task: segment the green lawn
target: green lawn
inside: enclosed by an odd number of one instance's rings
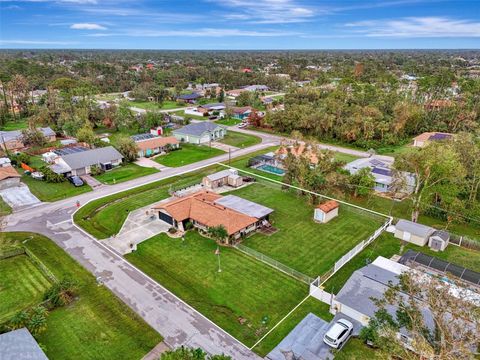
[[[204,116],[194,115],[189,114],[185,114],[185,112],[184,110],[181,110],[171,113],[182,117],[187,117],[191,119],[198,120],[208,120],[208,117]]]
[[[126,255],[127,260],[134,264],[224,329],[248,346],[252,345],[306,296],[308,291],[307,286],[258,261],[246,256],[233,248],[221,247],[221,272],[217,272],[218,266],[215,250],[217,246],[214,241],[203,237],[196,232],[188,232],[184,245],[180,239],[172,239],[163,233],[140,244],[136,252]],[[265,317],[266,324],[261,323]]]
[[[218,142],[239,148],[243,148],[255,145],[261,143],[261,138],[251,135],[232,131],[228,131],[224,138]]]
[[[14,241],[22,242],[26,239],[31,238],[23,244],[36,255],[50,270],[59,279],[68,277],[74,279],[78,282],[78,298],[71,304],[65,307],[53,310],[48,316],[46,331],[37,336],[37,341],[43,345],[49,359],[140,359],[162,340],[161,336],[134,313],[105,287],[97,285],[95,278],[52,241],[40,235],[28,233],[1,233],[1,239],[10,242]],[[28,276],[27,272],[21,276]]]
[[[155,102],[145,101],[128,101],[128,105],[131,107],[135,107],[147,110],[166,110],[178,108],[185,106],[184,104],[178,103],[174,101],[164,101],[161,106],[159,104]]]
[[[9,319],[18,311],[39,303],[42,299],[43,293],[52,285],[48,279],[35,264],[31,261],[29,257],[25,255],[18,255],[6,259],[0,260],[0,274],[3,274],[0,278],[0,323]]]
[[[51,202],[75,196],[91,191],[91,188],[86,184],[80,187],[76,187],[72,184],[70,182],[66,181],[59,183],[49,183],[45,181],[33,179],[31,176],[23,175],[21,179],[29,188],[33,195],[35,195],[39,200],[47,202]]]
[[[143,167],[133,163],[130,163],[113,169],[95,177],[96,179],[105,184],[113,184],[122,182],[148,175],[153,174],[158,172],[158,170],[154,168]]]
[[[322,302],[314,298],[310,297],[291,314],[261,342],[253,349],[255,352],[264,357],[284,339],[298,324],[304,317],[310,313],[312,313],[325,320],[330,322],[333,316],[329,311],[329,305]]]
[[[334,265],[337,260],[362,240],[367,239],[381,224],[385,220],[352,210],[344,205],[340,205],[339,216],[325,224],[320,224],[313,221],[314,207],[308,204],[305,198],[297,195],[291,191],[281,190],[279,186],[263,180],[231,193],[271,208],[275,211],[270,216],[271,223],[279,231],[269,236],[257,233],[249,237],[244,241],[245,245],[265,254],[307,275],[314,277],[322,274]]]
[[[351,162],[359,158],[359,157],[348,154],[343,153],[339,152],[334,152],[334,156],[335,160],[340,161],[347,163]]]
[[[174,177],[149,184],[105,197],[92,201],[82,207],[75,213],[74,218],[75,223],[94,236],[99,239],[107,238],[117,233],[120,229],[128,215],[132,211],[164,199],[169,196],[168,192],[171,187],[179,188],[199,183],[204,176],[214,172],[220,170],[218,167],[211,167],[202,171]]]
[[[10,206],[0,197],[0,217],[5,216],[11,214],[12,210]]]
[[[0,126],[0,130],[3,131],[9,131],[26,129],[28,126],[28,120],[25,118],[21,119],[17,119],[17,121],[11,120],[6,122],[4,125]]]
[[[336,352],[334,359],[337,360],[363,360],[367,359],[372,360],[389,359],[388,355],[384,356],[378,351],[374,349],[369,347],[361,340],[357,338],[351,338],[340,351]]]
[[[220,120],[215,121],[215,123],[227,126],[234,126],[241,123],[243,121],[238,119],[232,118],[225,118]]]
[[[190,164],[196,162],[208,159],[225,153],[224,151],[214,148],[210,148],[209,146],[188,144],[182,144],[180,150],[173,151],[165,155],[158,156],[154,160],[159,163],[165,166],[170,167],[179,167]]]

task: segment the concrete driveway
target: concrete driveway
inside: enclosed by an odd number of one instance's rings
[[[42,202],[30,192],[28,186],[21,184],[22,185],[0,190],[0,195],[3,199],[14,211],[37,205]]]

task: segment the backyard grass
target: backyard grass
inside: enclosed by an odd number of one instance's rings
[[[46,202],[51,202],[75,196],[91,191],[91,188],[86,184],[80,187],[76,187],[72,184],[70,182],[66,181],[59,183],[49,183],[45,181],[33,179],[32,176],[22,175],[21,181],[26,184],[29,188],[32,194],[36,196],[40,200]]]
[[[221,150],[214,148],[210,148],[209,146],[188,144],[182,144],[179,150],[172,151],[168,154],[159,156],[154,159],[158,163],[168,167],[179,167],[207,159],[224,154],[226,153]]]
[[[156,173],[159,171],[154,168],[143,167],[133,163],[130,163],[113,169],[95,177],[96,179],[105,184],[114,184],[134,179],[140,177]]]
[[[301,320],[311,312],[326,321],[330,321],[333,319],[333,315],[329,311],[329,305],[322,302],[314,298],[310,297],[303,303],[263,340],[253,349],[257,353],[263,357],[267,355],[272,350],[296,327]]]
[[[335,160],[345,162],[343,163],[348,163],[353,161],[359,158],[359,157],[348,154],[343,153],[339,152],[334,152],[334,156]]]
[[[165,234],[158,235],[140,244],[137,251],[125,256],[128,260],[173,292],[218,325],[248,346],[252,345],[306,296],[308,290],[307,286],[256,260],[246,256],[234,248],[220,247],[221,267],[222,272],[218,272],[218,264],[215,252],[217,246],[214,241],[203,237],[196,232],[192,231],[186,234],[185,244],[179,239],[171,239]]]
[[[251,135],[237,132],[233,131],[228,131],[226,135],[223,139],[218,141],[221,143],[240,148],[243,148],[255,145],[261,143],[261,138]]]
[[[178,116],[185,117],[183,118],[187,117],[191,119],[204,121],[209,119],[205,116],[193,115],[189,114],[185,114],[185,112],[184,110],[180,110],[172,113],[170,114],[174,114]]]
[[[0,274],[2,274],[0,278],[0,323],[9,319],[18,311],[39,303],[42,299],[43,293],[52,285],[48,279],[35,264],[31,261],[29,257],[25,255],[18,255],[6,259],[0,260]]]
[[[13,242],[23,242],[30,239],[23,244],[39,258],[58,279],[69,278],[76,280],[78,284],[78,297],[72,304],[52,311],[48,314],[46,331],[36,337],[37,341],[43,346],[49,359],[140,359],[162,340],[161,336],[150,327],[106,288],[97,284],[95,278],[82,267],[66,253],[49,239],[37,234],[27,233],[1,233],[0,241]],[[23,277],[32,276],[27,273],[21,273]]]
[[[274,234],[269,236],[257,233],[249,237],[244,241],[244,245],[254,249],[294,269],[312,277],[321,275],[334,265],[337,260],[362,240],[367,239],[386,219],[372,216],[364,212],[353,210],[344,205],[340,205],[339,216],[335,218],[326,224],[320,224],[313,221],[314,206],[308,204],[306,199],[289,190],[282,190],[279,186],[263,180],[231,193],[244,198],[253,201],[273,209],[274,211],[270,216],[271,224],[279,230]]]
[[[167,198],[169,195],[168,191],[173,187],[177,189],[199,183],[204,176],[219,170],[219,167],[210,167],[199,172],[191,173],[166,179],[145,185],[95,200],[83,206],[75,213],[74,218],[75,223],[94,236],[98,239],[104,239],[118,233],[125,220],[130,212],[161,200]]]
[[[223,119],[222,119],[215,121],[215,123],[227,126],[234,126],[241,123],[243,121],[238,119],[232,118],[225,118]]]
[[[186,105],[172,101],[164,101],[161,105],[155,102],[145,101],[128,101],[128,105],[131,107],[135,107],[147,110],[166,110],[184,107]]]
[[[12,210],[10,206],[0,197],[0,217],[8,215],[12,213]]]
[[[0,130],[3,131],[9,131],[26,129],[28,126],[28,120],[24,118],[25,119],[20,119],[16,121],[10,120],[12,121],[8,121],[0,127]]]

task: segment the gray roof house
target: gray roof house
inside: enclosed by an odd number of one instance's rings
[[[409,242],[413,243],[419,246],[423,246],[426,245],[430,237],[436,230],[432,227],[410,221],[401,219],[397,223],[395,226],[394,236],[399,239]]]
[[[106,146],[108,147],[99,148],[63,155],[57,158],[51,168],[55,173],[70,175],[76,175],[78,176],[90,174],[91,167],[95,165],[99,166],[103,170],[110,170],[112,167],[117,166],[122,162],[123,157],[113,146]]]
[[[24,147],[22,130],[14,130],[12,131],[0,131],[0,146],[9,150],[18,150]],[[40,127],[36,130],[40,131],[49,142],[56,140],[56,133],[49,127]]]
[[[225,136],[227,132],[226,127],[211,122],[205,121],[201,121],[203,122],[193,123],[173,131],[172,133],[179,141],[194,144],[205,144],[211,141],[215,141],[221,139]]]
[[[0,359],[5,360],[48,360],[48,359],[34,338],[26,328],[23,328],[5,333],[0,335]]]

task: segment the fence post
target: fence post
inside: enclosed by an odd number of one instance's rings
[[[463,236],[460,236],[459,246],[461,246],[463,238]]]

